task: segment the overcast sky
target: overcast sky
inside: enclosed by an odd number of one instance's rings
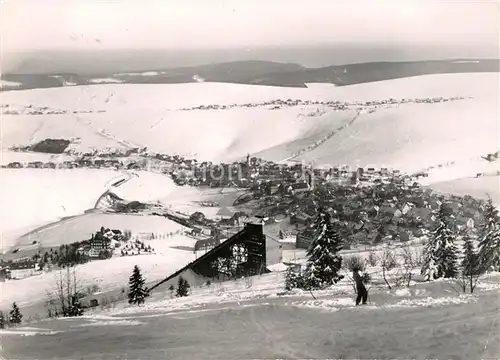
[[[345,0],[123,0],[119,1],[77,0],[1,0],[1,38],[3,51],[51,49],[197,48],[244,47],[276,45],[282,46],[353,43],[394,44],[471,44],[493,46],[498,43],[499,19],[499,4],[495,1],[441,1],[419,0],[415,1]]]

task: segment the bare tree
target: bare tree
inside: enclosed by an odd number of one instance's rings
[[[48,294],[49,298],[46,303],[49,313],[49,317],[62,315],[63,316],[77,316],[82,314],[83,310],[80,302],[80,298],[82,294],[80,291],[80,283],[77,278],[75,267],[68,267],[64,270],[60,270],[56,279],[56,294]]]
[[[380,262],[382,269],[383,278],[385,282],[389,289],[390,290],[392,290],[393,286],[388,280],[388,272],[394,269],[398,266],[398,263],[395,254],[390,250],[386,248],[383,252],[380,259]],[[398,286],[399,282],[395,279],[394,278],[395,285]]]
[[[399,278],[404,283],[406,287],[410,287],[411,282],[414,268],[419,268],[420,264],[421,266],[422,255],[415,249],[408,245],[403,247],[401,254],[402,263],[401,264]]]
[[[374,249],[372,248],[370,248],[367,260],[368,265],[369,265],[373,267],[377,266],[379,259]]]

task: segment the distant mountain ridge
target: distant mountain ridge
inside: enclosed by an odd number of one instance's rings
[[[500,72],[500,59],[452,59],[448,60],[414,61],[408,62],[377,62],[361,63],[313,68],[309,68],[293,63],[283,63],[267,61],[239,61],[219,63],[197,66],[156,69],[144,72],[82,74],[72,73],[28,74],[2,74],[1,79],[18,85],[2,86],[2,90],[14,90],[107,83],[152,84],[190,83],[203,81],[275,86],[298,87],[306,87],[306,83],[330,83],[340,86],[432,74]]]

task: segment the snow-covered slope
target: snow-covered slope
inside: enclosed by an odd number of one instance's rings
[[[499,146],[498,107],[498,73],[433,75],[341,87],[315,86],[308,88],[287,88],[211,83],[144,85],[112,84],[7,92],[0,94],[1,103],[17,107],[28,106],[62,110],[57,114],[33,115],[2,115],[1,120],[2,132],[1,147],[31,143],[48,138],[70,138],[76,141],[70,146],[77,149],[139,146],[170,154],[191,154],[202,160],[231,160],[251,153],[275,160],[313,161],[317,164],[340,164],[382,167],[397,167],[406,170],[418,170],[443,163],[456,162],[455,168],[435,180],[440,182],[481,172],[474,164],[480,156],[497,150]],[[25,170],[1,171],[2,206],[2,230],[7,231],[55,220],[61,216],[73,215],[87,209],[104,190],[104,185],[115,176],[110,172],[87,172]],[[241,106],[223,110],[180,110],[201,105],[259,104],[266,101],[291,99],[327,101],[367,101],[391,99],[440,97],[464,96],[473,98],[449,102],[395,105],[390,108],[381,107],[367,111],[337,111],[317,105],[284,106],[271,110],[269,106],[247,107]],[[119,188],[118,195],[134,200],[157,199],[169,194],[158,194],[156,189],[171,190],[171,180],[145,174]],[[468,164],[465,170],[461,164]]]
[[[468,96],[486,95],[498,91],[498,73],[469,73],[467,74],[448,74],[430,75],[338,87],[332,86],[313,86],[309,88],[295,88],[206,82],[202,83],[167,84],[109,84],[60,88],[39,89],[2,93],[0,98],[2,103],[11,104],[31,104],[35,106],[46,106],[70,110],[116,110],[120,107],[151,109],[176,109],[213,104],[234,104],[257,103],[276,99],[327,100],[382,100],[392,97],[396,98],[453,96],[457,95]]]
[[[80,116],[71,114],[47,115],[7,115],[3,114],[1,119],[2,127],[2,135],[0,142],[3,151],[13,146],[23,146],[36,143],[49,138],[58,139],[64,139],[72,141],[69,148],[75,148],[81,151],[96,148],[124,148],[123,144],[100,132],[100,129],[84,121]]]
[[[106,186],[113,180],[124,175],[118,172],[109,170],[78,169],[68,170],[19,169],[1,169],[0,184],[0,210],[2,241],[0,249],[7,250],[17,237],[37,226],[56,221],[63,217],[78,215],[88,209],[93,208],[100,195],[107,190]],[[165,176],[147,172],[139,172],[137,176],[133,176],[130,180],[115,190],[116,194],[125,199],[141,201],[149,201],[165,197],[176,188],[171,179]]]
[[[5,80],[0,80],[0,89],[10,89],[15,88],[21,85],[20,83],[16,82],[9,81]]]
[[[463,137],[456,138],[457,131],[466,131],[475,126],[474,137],[482,131],[488,135],[494,132],[491,124],[498,96],[498,73],[481,74],[456,74],[432,75],[341,87],[325,86],[312,86],[308,88],[290,88],[214,83],[164,84],[112,84],[31,90],[2,93],[0,100],[4,104],[48,107],[68,111],[63,115],[4,115],[1,122],[5,130],[2,141],[3,148],[16,144],[32,142],[45,137],[60,138],[80,138],[73,148],[139,146],[166,153],[191,155],[203,160],[230,160],[251,153],[258,153],[273,148],[272,158],[286,158],[297,151],[297,141],[304,142],[305,147],[353,118],[352,111],[335,112],[320,105],[301,105],[270,110],[270,106],[247,107],[242,106],[224,110],[180,110],[204,105],[259,104],[279,99],[326,101],[365,101],[410,98],[445,97],[462,96],[474,99],[415,106],[404,104],[389,110],[378,109],[374,114],[361,114],[354,127],[358,133],[343,132],[332,137],[332,141],[303,159],[319,156],[326,162],[354,160],[336,152],[334,156],[324,153],[323,148],[330,148],[332,144],[342,143],[342,149],[359,148],[369,158],[362,161],[372,162],[370,144],[375,141],[385,142],[376,155],[376,162],[386,163],[389,156],[395,163],[409,161],[423,138],[435,139],[432,144],[439,142],[453,151],[455,144],[461,144]],[[459,123],[456,133],[441,137],[446,131]],[[388,137],[388,127],[394,127],[395,132]],[[438,127],[429,125],[446,121]],[[366,137],[363,131],[372,139],[359,140]],[[359,136],[352,142],[350,136]],[[296,144],[292,148],[287,148],[288,144]],[[487,139],[484,147],[492,141]]]
[[[116,257],[103,261],[94,261],[81,265],[76,265],[76,271],[82,287],[97,285],[104,291],[119,289],[126,286],[131,271],[135,265],[139,265],[149,281],[158,281],[179,269],[195,259],[195,255],[190,251],[180,250],[168,247],[169,243],[175,244],[180,241],[174,238],[146,242],[155,248],[156,254],[147,255]],[[16,301],[22,306],[39,302],[46,297],[47,293],[56,293],[58,271],[44,273],[20,280],[13,280],[5,282],[0,282],[0,291],[3,295],[0,299],[0,305],[3,309],[8,306],[9,302]],[[163,243],[163,249],[158,248]],[[179,234],[177,237],[185,238]]]
[[[498,101],[490,98],[475,98],[458,101],[433,104],[409,104],[395,108],[379,109],[372,113],[362,114],[348,127],[316,149],[296,158],[299,161],[313,161],[319,165],[329,164],[334,165],[340,164],[354,166],[359,165],[365,167],[392,167],[412,171],[451,161],[466,160],[496,151],[499,145]]]

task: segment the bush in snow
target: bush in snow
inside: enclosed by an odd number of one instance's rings
[[[402,249],[401,255],[401,259],[402,259],[397,280],[396,281],[397,286],[401,285],[405,285],[406,287],[410,287],[411,282],[413,274],[413,269],[417,268],[422,266],[422,258],[421,253],[411,247],[411,246],[407,245]]]
[[[500,270],[500,218],[497,210],[493,204],[490,198],[482,210],[484,221],[480,229],[479,251],[478,255],[480,267],[482,271],[496,271]]]
[[[126,230],[123,231],[123,240],[126,241],[130,240],[132,237],[132,233],[131,231],[126,229]]]
[[[285,290],[289,291],[296,288],[305,290],[309,290],[310,288],[308,284],[304,275],[300,271],[298,272],[295,270],[293,266],[289,266],[286,271],[285,274]]]
[[[332,285],[339,281],[344,277],[339,272],[342,266],[342,258],[339,253],[343,246],[343,242],[337,230],[334,226],[331,221],[330,215],[326,212],[320,209],[318,215],[315,226],[315,231],[314,238],[307,252],[308,259],[305,274],[307,284],[312,288],[320,288]]]
[[[387,248],[385,248],[381,256],[380,261],[381,266],[384,270],[389,271],[393,270],[394,269],[399,265],[396,257],[394,253],[394,252]]]
[[[451,226],[448,219],[447,215],[443,206],[441,206],[437,215],[437,224],[435,228],[431,233],[428,241],[424,248],[424,262],[420,273],[425,276],[426,280],[436,279],[441,277],[448,278],[455,278],[459,273],[457,265],[458,256],[456,247],[454,241],[454,235],[451,230]]]
[[[344,267],[351,272],[356,271],[365,271],[365,263],[362,257],[357,255],[353,255],[344,259]]]
[[[170,291],[170,297],[173,298],[174,296],[175,287],[173,285],[169,285],[171,286],[167,289]]]
[[[145,299],[148,295],[148,291],[145,286],[145,281],[143,278],[139,268],[137,265],[135,265],[132,274],[129,279],[129,285],[128,300],[129,304],[135,304],[139,305],[145,302]]]
[[[96,284],[88,286],[85,289],[85,294],[88,295],[92,295],[100,291],[101,290],[99,286]]]
[[[369,253],[367,261],[370,266],[373,267],[377,266],[379,259],[376,253],[372,248]]]

